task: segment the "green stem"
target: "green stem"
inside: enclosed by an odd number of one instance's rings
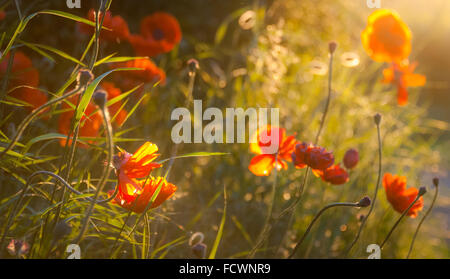
[[[409,259],[411,253],[413,249],[414,243],[422,224],[427,217],[431,212],[433,208],[437,198],[438,194],[438,185],[435,185],[435,191],[433,199],[431,204],[424,216],[422,218],[418,225],[411,242],[408,253],[406,258]]]
[[[318,219],[327,209],[340,206],[343,207],[360,207],[359,203],[340,202],[337,203],[332,203],[328,205],[327,205],[318,212],[313,219],[307,228],[305,232],[296,245],[291,253],[288,258],[290,259],[294,256],[306,237],[314,224]]]

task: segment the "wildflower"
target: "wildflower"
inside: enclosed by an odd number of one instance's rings
[[[127,40],[130,35],[128,25],[124,19],[120,16],[112,16],[110,11],[106,11],[105,14],[102,26],[107,28],[111,30],[103,29],[100,32],[100,39],[113,42],[123,40]],[[93,34],[95,30],[94,26],[92,26],[82,23],[78,23],[79,29],[82,33],[89,34]],[[96,19],[95,15],[96,11],[93,9],[89,10],[87,18],[95,23]],[[99,22],[101,19],[102,15],[99,13]]]
[[[411,32],[408,27],[400,18],[396,12],[386,9],[378,9],[368,17],[368,24],[365,30],[362,32],[361,37],[363,46],[370,57],[377,62],[400,62],[408,57],[411,51]]]
[[[85,111],[85,112],[80,121],[79,134],[80,137],[98,137],[100,128],[103,122],[101,114],[97,110],[96,105],[89,103]],[[58,125],[58,132],[65,135],[69,133],[71,127],[72,119],[74,116],[75,112],[74,108],[78,101],[79,95],[77,94],[67,99],[66,102],[62,103],[61,108],[68,111],[65,111],[60,115]],[[60,140],[61,146],[65,146],[66,142],[66,137]],[[80,146],[86,148],[87,146],[81,143]],[[72,106],[67,103],[68,101]],[[88,141],[91,143],[93,141]],[[68,141],[71,143],[71,140]]]
[[[130,90],[138,85],[142,83],[154,83],[159,82],[163,84],[165,83],[166,76],[164,71],[160,68],[155,65],[150,59],[146,58],[142,58],[124,62],[114,63],[110,64],[110,68],[121,68],[125,67],[134,68],[139,68],[143,70],[124,71],[115,74],[114,77],[115,79],[122,89],[126,90]]]
[[[298,143],[295,147],[295,149],[291,156],[295,166],[300,169],[308,166],[312,168],[312,169],[321,170],[327,169],[329,167],[334,163],[334,157],[331,152],[327,152],[324,148],[305,143]]]
[[[358,164],[359,158],[359,154],[357,150],[352,148],[352,149],[347,150],[344,156],[343,162],[345,167],[348,169],[350,169],[354,168]]]
[[[413,72],[417,65],[417,63],[411,63],[413,64],[405,63],[398,64],[396,63],[392,63],[391,67],[383,70],[384,79],[381,81],[385,83],[390,83],[396,86],[398,93],[397,97],[398,105],[402,106],[407,104],[408,96],[407,87],[414,87],[421,86],[425,85],[426,81],[426,77],[422,75],[418,74],[414,74]]]
[[[291,154],[295,147],[296,141],[294,136],[286,136],[285,128],[273,127],[269,125],[264,130],[260,130],[255,134],[257,141],[249,145],[252,152],[259,155],[252,158],[248,169],[254,174],[258,176],[269,176],[274,166],[278,170],[283,169],[287,169],[287,164],[285,161],[291,162]],[[274,146],[276,146],[277,153],[273,154],[269,149]],[[273,137],[271,133],[275,133]],[[273,139],[275,142],[271,143]]]
[[[313,170],[313,173],[317,176],[321,177],[323,181],[325,181],[334,185],[340,185],[345,183],[349,181],[349,176],[345,169],[341,168],[339,164],[330,167],[324,170]]]
[[[39,72],[34,68],[30,59],[22,51],[16,51],[14,56],[10,74],[9,72],[8,90],[12,91],[8,94],[12,97],[22,101],[30,105],[29,109],[31,110],[40,106],[47,102],[47,95],[43,92],[35,88],[39,85]],[[9,52],[0,64],[0,79],[3,79],[3,76],[6,75],[10,54]]]
[[[116,169],[120,180],[121,176],[126,176],[130,178],[140,178],[147,177],[153,169],[161,167],[161,164],[152,162],[160,155],[155,153],[159,150],[158,149],[157,145],[150,142],[146,142],[133,154],[126,152],[121,152],[117,155],[114,156],[114,166]]]
[[[119,190],[117,195],[112,202],[128,210],[138,213],[143,213],[156,190],[160,187],[160,190],[155,200],[150,206],[150,208],[155,208],[159,206],[168,199],[173,196],[177,188],[176,186],[168,182],[162,177],[148,177],[150,178],[139,181],[135,179],[130,179],[130,181],[122,180],[119,177]],[[138,189],[134,187],[138,185]]]
[[[157,12],[142,19],[140,27],[140,35],[133,35],[129,37],[129,41],[135,50],[137,55],[154,57],[155,56],[162,53],[166,53],[172,50],[181,40],[181,30],[178,22],[175,17],[167,13],[161,12]]]
[[[114,122],[120,127],[125,120],[128,114],[126,110],[120,108],[122,107],[122,101],[118,101],[108,107],[109,112],[112,118],[113,116],[114,118]],[[108,101],[113,99],[121,95],[122,91],[113,84],[113,83],[105,81],[101,83],[101,87],[107,92],[107,99]]]
[[[419,193],[419,190],[413,187],[407,189],[406,182],[406,177],[402,176],[394,175],[387,173],[383,177],[383,185],[386,192],[386,196],[389,202],[398,213],[403,213],[415,199]],[[417,213],[423,209],[423,199],[421,196],[406,214],[412,218],[414,218],[419,214]]]
[[[23,255],[27,254],[29,250],[29,245],[26,241],[22,240],[18,240],[12,239],[8,245],[7,248],[8,252],[13,256],[20,257]]]

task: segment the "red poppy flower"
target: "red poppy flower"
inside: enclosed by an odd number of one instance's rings
[[[383,177],[383,185],[385,189],[387,198],[389,202],[397,212],[402,213],[407,209],[417,196],[419,191],[415,187],[406,188],[406,177],[402,176],[394,175],[387,173]],[[423,197],[420,197],[416,203],[412,207],[408,212],[407,215],[413,218],[417,217],[419,211],[423,210]]]
[[[33,67],[30,59],[21,51],[16,51],[9,76],[8,86],[8,90],[13,90],[8,94],[12,97],[20,100],[30,105],[30,110],[38,107],[46,103],[48,99],[45,93],[33,87],[38,87],[39,83],[39,72]],[[6,74],[10,55],[10,53],[8,53],[5,58],[0,64],[0,80]]]
[[[161,167],[161,164],[152,162],[160,155],[155,153],[159,150],[158,149],[157,145],[150,142],[146,142],[133,154],[126,152],[120,152],[118,155],[114,156],[114,166],[116,169],[120,180],[120,176],[126,176],[130,178],[143,178],[148,176],[153,169]]]
[[[137,59],[125,62],[114,63],[110,64],[110,68],[139,68],[144,70],[121,71],[114,74],[115,81],[119,84],[122,89],[126,90],[130,90],[138,85],[142,83],[154,83],[159,81],[164,85],[166,78],[165,72],[160,68],[155,65],[150,59],[146,58],[141,59]]]
[[[327,152],[324,148],[305,143],[304,142],[296,145],[294,151],[291,155],[293,161],[296,168],[303,168],[307,166],[311,167],[312,169],[323,170],[331,166],[334,162],[334,156],[331,152]]]
[[[411,32],[406,24],[401,19],[398,14],[393,11],[386,9],[379,9],[371,14],[368,19],[368,25],[361,35],[363,45],[366,51],[372,59],[378,62],[400,62],[408,57],[411,51]]]
[[[123,102],[119,101],[107,107],[111,116],[111,120],[114,116],[115,117],[114,122],[120,127],[125,120],[127,115],[128,114],[126,110],[122,109],[121,110],[122,103]],[[101,83],[101,87],[107,92],[107,100],[111,100],[121,95],[122,91],[113,84],[113,83],[105,81]]]
[[[296,140],[294,136],[286,136],[286,132],[284,128],[272,127],[268,125],[266,129],[259,131],[255,134],[256,138],[255,142],[250,144],[250,148],[253,153],[260,154],[251,159],[249,170],[254,174],[258,176],[269,176],[275,166],[278,170],[283,169],[287,169],[287,164],[285,161],[291,162],[291,154],[295,148]],[[275,147],[275,154],[273,151],[273,147]]]
[[[97,109],[95,105],[89,103],[84,114],[81,119],[80,123],[79,134],[80,137],[97,137],[99,134],[99,130],[103,122],[101,114],[98,111],[94,113]],[[58,129],[59,133],[66,135],[69,133],[71,126],[72,119],[74,116],[75,108],[78,101],[79,95],[75,95],[70,97],[64,102],[62,103],[61,108],[64,110],[69,110],[62,113],[59,118]],[[61,146],[65,146],[66,142],[66,138],[60,140]],[[81,144],[78,146],[86,148],[88,146]],[[71,106],[66,102],[70,102],[73,106]],[[68,141],[71,143],[71,140]]]
[[[159,206],[173,195],[177,189],[176,186],[168,182],[162,177],[149,177],[146,183],[146,179],[140,181],[133,179],[123,180],[119,179],[119,190],[117,195],[112,202],[128,210],[138,213],[143,213],[156,190],[160,187],[160,191],[154,201],[149,208],[155,208]],[[109,191],[110,195],[114,191]],[[135,188],[137,184],[138,188]]]
[[[6,17],[6,13],[2,10],[0,12],[0,21],[4,19]]]
[[[112,16],[110,11],[106,11],[103,22],[103,26],[111,30],[103,29],[100,32],[100,39],[113,42],[128,39],[129,35],[130,35],[128,25],[124,19],[120,16]],[[82,33],[93,35],[96,27],[82,23],[78,23],[79,28]],[[87,18],[91,21],[95,23],[96,20],[95,15],[96,11],[93,9],[89,10]],[[99,20],[101,20],[101,13],[99,16]]]
[[[359,154],[357,150],[352,148],[352,149],[347,150],[344,156],[343,162],[345,167],[348,169],[352,169],[352,168],[356,167],[357,164],[359,160]]]
[[[384,78],[381,82],[387,83],[391,83],[397,87],[398,95],[398,105],[402,106],[407,104],[408,96],[407,87],[416,87],[425,85],[426,81],[426,77],[422,75],[418,74],[414,74],[413,72],[417,65],[417,63],[407,64],[409,63],[396,64],[398,63],[392,63],[391,67],[383,70],[383,74]]]
[[[330,167],[324,170],[314,170],[313,168],[313,173],[317,176],[321,177],[322,179],[323,180],[334,185],[340,185],[345,183],[349,181],[349,176],[346,170],[342,168],[341,168],[339,164]]]
[[[161,53],[165,53],[171,51],[177,43],[178,44],[181,40],[181,30],[178,22],[175,17],[167,13],[161,12],[157,12],[142,19],[140,29],[140,35],[136,35],[130,36],[129,40],[135,50],[137,55],[153,57]]]

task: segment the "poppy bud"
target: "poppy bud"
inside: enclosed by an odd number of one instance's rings
[[[427,192],[426,187],[423,186],[419,188],[418,196],[422,196]]]
[[[380,115],[382,114],[377,113],[376,115],[375,113],[374,120],[375,124],[378,125],[380,124],[382,116]]]
[[[207,248],[206,244],[202,243],[198,243],[193,246],[192,247],[191,249],[195,256],[202,259],[206,257],[206,252]]]
[[[334,53],[337,47],[337,42],[333,41],[332,40],[329,44],[329,53],[332,54]]]
[[[363,197],[358,203],[358,206],[361,207],[366,207],[370,205],[371,203],[371,199],[367,196]]]
[[[344,156],[343,162],[345,167],[348,169],[350,169],[354,168],[357,164],[359,160],[359,154],[357,150],[352,148],[352,149],[347,150]]]
[[[98,90],[94,93],[93,98],[94,103],[101,108],[102,108],[106,105],[107,99],[107,92],[101,89],[102,90]]]
[[[189,70],[189,76],[190,76],[194,75],[199,68],[199,62],[195,59],[192,58],[188,60],[187,63]]]
[[[94,78],[94,76],[92,72],[88,69],[83,68],[85,69],[80,69],[77,76],[77,84],[78,86],[82,85],[86,85],[90,83]]]
[[[432,180],[435,187],[438,187],[439,183],[439,178],[435,177],[436,178],[432,178],[434,179]]]

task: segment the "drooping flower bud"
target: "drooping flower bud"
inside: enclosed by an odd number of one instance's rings
[[[333,41],[332,40],[329,44],[329,53],[332,54],[334,53],[337,47],[337,42]]]
[[[422,196],[427,192],[426,187],[423,186],[419,188],[418,196]]]
[[[191,249],[195,256],[196,256],[201,259],[205,258],[206,256],[207,245],[203,243],[198,243],[193,246],[192,247]]]
[[[92,98],[94,103],[101,108],[105,107],[107,100],[107,93],[105,90],[101,89],[95,92]]]
[[[94,77],[93,73],[88,69],[84,68],[82,69],[80,69],[77,76],[77,84],[78,86],[82,85],[86,85],[93,81]]]
[[[352,149],[347,150],[344,156],[343,162],[345,167],[348,169],[353,169],[357,164],[359,160],[359,154],[357,150],[352,148]]]
[[[366,207],[370,205],[371,203],[371,199],[367,196],[363,197],[358,203],[358,206],[361,207]]]
[[[432,182],[433,180],[433,185],[436,187],[438,187],[439,183],[439,178],[435,177],[436,178],[433,178]]]
[[[375,124],[378,125],[380,124],[382,116],[380,115],[382,114],[377,113],[376,115],[375,113],[374,120]]]

